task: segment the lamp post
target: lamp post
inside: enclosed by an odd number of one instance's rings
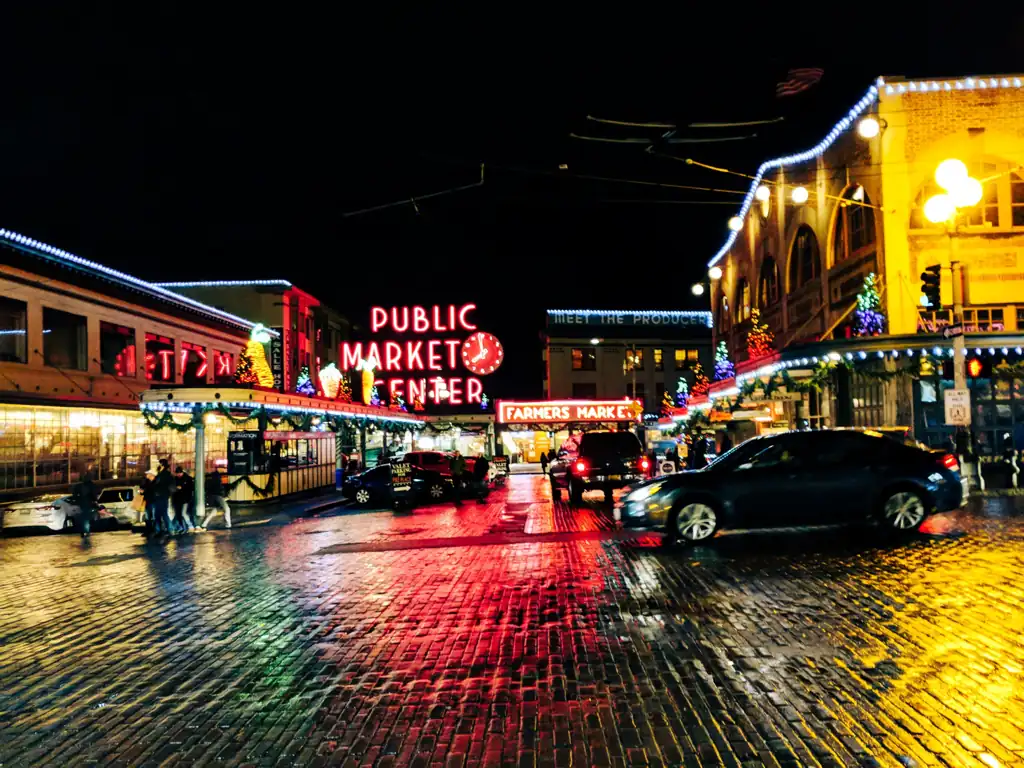
[[[960,326],[960,333],[954,336],[953,343],[954,358],[953,362],[954,382],[955,389],[967,392],[967,403],[971,403],[966,381],[966,360],[963,321],[963,290],[962,269],[959,259],[959,241],[958,237],[962,210],[974,206],[981,200],[983,193],[981,182],[969,176],[967,167],[961,160],[949,159],[939,164],[935,172],[935,180],[946,192],[931,196],[924,204],[924,215],[931,223],[944,224],[949,243],[949,257],[951,274],[954,324]],[[965,446],[961,440],[956,447],[963,463],[963,455],[969,453],[969,445]],[[963,431],[958,425],[958,435],[963,436]],[[968,408],[968,421],[970,418],[970,408]]]

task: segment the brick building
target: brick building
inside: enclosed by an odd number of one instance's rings
[[[944,424],[943,392],[952,387],[951,342],[940,333],[953,319],[948,309],[921,307],[921,272],[930,265],[942,266],[942,305],[951,305],[950,238],[944,225],[930,224],[923,215],[923,203],[939,190],[933,178],[938,163],[949,158],[961,159],[983,186],[982,201],[964,212],[956,235],[963,272],[965,329],[970,359],[973,425],[981,453],[993,456],[1008,447],[1024,448],[1024,380],[1013,376],[1021,362],[1024,322],[1024,90],[1021,77],[1011,75],[914,81],[882,77],[814,148],[763,163],[720,250],[710,260],[715,337],[726,340],[737,365],[738,377],[712,386],[712,401],[725,397],[759,401],[761,423],[787,427],[803,419],[822,425],[906,426],[927,443],[947,445],[952,429]],[[856,302],[867,275],[876,274],[885,326],[881,335],[858,335]],[[746,343],[755,307],[775,337],[774,354],[750,362]],[[767,389],[774,395],[765,399],[762,386],[784,372],[792,385]],[[815,382],[815,386],[799,387],[800,380]]]

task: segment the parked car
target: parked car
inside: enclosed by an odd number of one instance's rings
[[[46,494],[30,499],[11,503],[3,508],[0,524],[3,530],[34,528],[47,528],[52,531],[72,530],[77,527],[77,518],[82,512],[71,496],[64,494]],[[116,519],[102,504],[97,512],[96,527],[105,523],[111,526],[116,525]]]
[[[362,506],[374,504],[390,504],[392,499],[391,492],[391,465],[385,465],[372,468],[345,478],[342,489],[342,495]],[[413,464],[413,495],[418,499],[433,502],[439,501],[451,494],[453,487],[451,478],[436,471],[423,469]]]
[[[783,433],[753,438],[730,450],[703,469],[647,480],[630,489],[614,512],[625,526],[663,528],[669,538],[689,542],[706,541],[722,529],[800,526],[871,521],[893,532],[916,532],[929,514],[957,509],[965,503],[967,492],[956,457],[949,453],[924,450],[869,431],[812,431]]]
[[[585,491],[595,489],[604,491],[605,501],[612,501],[612,491],[640,481],[646,477],[650,469],[650,461],[644,454],[642,445],[636,436],[630,432],[604,432],[596,431],[583,434],[576,455],[561,451],[556,459],[548,468],[553,492],[559,495],[562,488],[568,489],[570,499],[575,505],[580,502]]]
[[[142,520],[142,512],[135,510],[132,506],[134,497],[141,492],[138,487],[128,486],[118,486],[114,487],[106,487],[101,490],[98,501],[116,520],[118,524],[132,526],[140,524]]]

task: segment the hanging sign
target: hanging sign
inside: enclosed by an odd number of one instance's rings
[[[273,388],[280,392],[284,392],[284,334],[283,329],[277,328],[278,335],[270,339],[270,365],[273,376]]]
[[[507,456],[495,456],[491,462],[497,476],[498,475],[507,476],[509,473],[509,460]]]

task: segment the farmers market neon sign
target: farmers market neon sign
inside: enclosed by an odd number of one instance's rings
[[[636,421],[642,413],[642,408],[636,400],[564,400],[527,402],[499,401],[497,405],[498,423],[506,424],[585,422],[613,422]]]

